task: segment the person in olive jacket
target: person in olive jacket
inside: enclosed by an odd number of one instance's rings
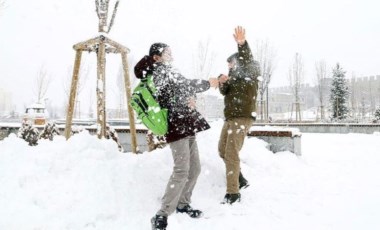
[[[234,38],[238,46],[238,52],[233,54],[227,59],[229,70],[228,76],[224,75],[219,75],[220,86],[219,90],[224,97],[224,111],[225,121],[222,129],[218,146],[219,155],[224,161],[226,168],[227,187],[224,202],[231,204],[240,200],[241,196],[239,190],[248,186],[248,182],[243,176],[240,170],[240,162],[239,153],[243,145],[246,136],[256,116],[256,99],[258,87],[258,78],[260,74],[260,70],[258,62],[254,61],[249,45],[245,38],[245,29],[239,26],[235,29]]]
[[[218,87],[219,83],[217,78],[210,78],[209,81],[196,79],[187,79],[171,65],[173,60],[170,47],[166,44],[162,43],[154,43],[150,48],[149,55],[140,60],[135,67],[135,75],[139,78],[144,78],[150,74],[153,76],[153,81],[157,90],[157,100],[162,108],[168,108],[168,131],[165,137],[171,148],[174,164],[173,171],[166,188],[162,201],[161,208],[152,219],[152,224],[155,229],[165,229],[167,225],[167,217],[175,211],[188,214],[191,218],[199,218],[203,213],[199,210],[193,209],[190,205],[192,192],[194,188],[201,169],[200,161],[196,139],[196,133],[210,128],[209,124],[195,108],[195,101],[196,93],[204,92],[211,87]]]

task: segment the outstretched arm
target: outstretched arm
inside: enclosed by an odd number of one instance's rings
[[[245,30],[243,27],[239,26],[235,28],[234,38],[238,45],[238,56],[237,60],[238,64],[241,68],[241,73],[248,76],[252,76],[253,78],[257,78],[260,74],[260,69],[258,63],[254,61],[254,57],[253,56],[250,48],[247,41],[246,42]]]

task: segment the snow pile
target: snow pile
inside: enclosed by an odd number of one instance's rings
[[[197,139],[203,168],[193,195],[193,206],[201,209],[206,214],[204,218],[194,220],[183,214],[174,214],[170,216],[168,230],[185,229],[231,230],[264,229],[379,229],[380,184],[379,175],[380,156],[378,152],[380,145],[379,137],[375,135],[353,134],[344,135],[326,134],[305,134],[302,137],[303,154],[302,159],[289,152],[271,153],[265,148],[266,143],[255,138],[248,138],[241,152],[242,170],[252,185],[241,192],[243,201],[232,206],[219,204],[225,193],[225,178],[224,165],[217,154],[217,144],[222,121],[212,123],[212,129],[201,133]],[[160,201],[172,169],[172,159],[169,147],[138,155],[119,152],[113,140],[99,140],[85,131],[74,136],[67,141],[58,135],[53,141],[41,140],[38,146],[31,147],[24,141],[12,135],[0,142],[0,229],[12,230],[47,229],[66,229],[77,230],[98,229],[117,230],[124,229],[143,230],[150,229],[150,219],[160,207]]]

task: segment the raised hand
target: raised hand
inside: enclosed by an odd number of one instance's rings
[[[222,84],[226,82],[229,78],[228,76],[223,74],[224,75],[222,75],[217,79],[219,79],[219,83]]]
[[[218,88],[217,87],[219,86],[219,82],[217,78],[209,78],[210,87]]]
[[[235,33],[233,35],[235,40],[239,45],[243,45],[245,42],[246,41],[245,36],[245,29],[241,26],[239,26],[235,28]]]

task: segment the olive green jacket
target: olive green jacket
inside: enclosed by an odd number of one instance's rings
[[[260,70],[259,63],[253,59],[253,55],[247,42],[242,45],[238,45],[238,52],[236,55],[236,64],[235,68],[229,70],[229,80],[223,84],[221,84],[219,89],[221,94],[225,96],[224,99],[224,106],[225,104],[224,115],[226,120],[233,118],[242,117],[250,118],[251,117],[255,119],[256,115],[256,101],[258,89],[258,76],[260,76]]]

